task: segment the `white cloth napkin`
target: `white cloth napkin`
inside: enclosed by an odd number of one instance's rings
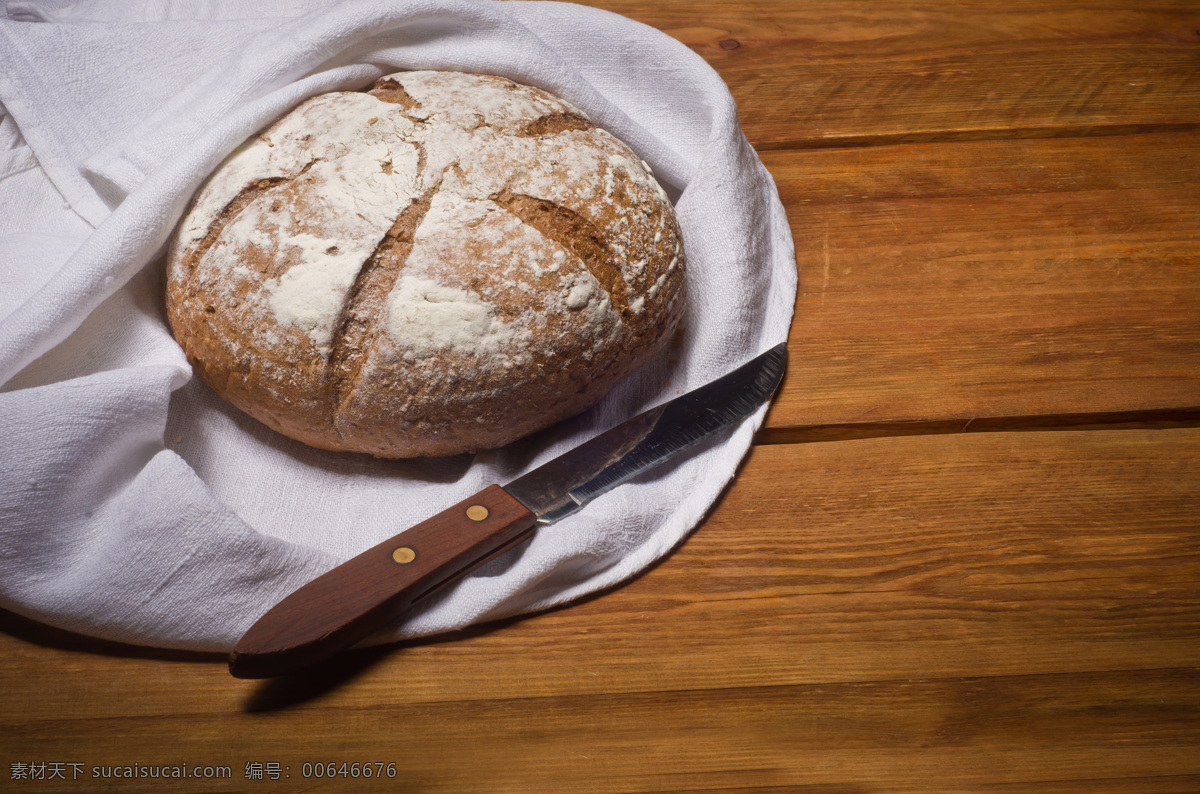
[[[629,416],[707,381],[786,338],[796,291],[794,254],[787,221],[772,181],[740,131],[734,102],[721,80],[696,54],[664,34],[614,14],[564,3],[478,0],[304,0],[92,0],[74,5],[0,1],[0,388],[0,607],[83,634],[132,643],[199,650],[228,650],[259,615],[292,590],[336,564],[491,483],[506,481]],[[199,182],[241,141],[311,94],[363,88],[382,75],[405,69],[445,69],[497,74],[545,88],[577,105],[648,160],[676,202],[688,259],[688,311],[681,343],[669,348],[583,416],[501,450],[449,459],[390,462],[313,450],[275,434],[216,398],[192,373],[165,326],[162,293],[163,245]],[[672,549],[703,518],[746,452],[765,410],[691,455],[615,490],[482,569],[371,641],[427,635],[559,604],[626,579]]]

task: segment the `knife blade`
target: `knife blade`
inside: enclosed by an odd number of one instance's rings
[[[718,379],[623,422],[503,486],[491,485],[465,500],[375,546],[294,591],[260,617],[237,643],[229,658],[230,673],[237,678],[266,678],[297,672],[344,650],[441,588],[531,537],[538,526],[556,522],[635,476],[685,452],[709,436],[749,416],[771,397],[782,378],[788,354],[783,342]]]

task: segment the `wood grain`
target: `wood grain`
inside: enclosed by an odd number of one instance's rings
[[[989,419],[1170,411],[1194,421],[1200,395],[1200,286],[1196,242],[1200,237],[1200,133],[1164,133],[1120,137],[915,144],[857,149],[766,153],[763,159],[777,180],[796,240],[800,288],[790,340],[789,372],[769,419],[774,441],[917,432],[956,432]]]
[[[1120,790],[1136,777],[1145,790],[1183,790],[1200,779],[1200,620],[1194,607],[1200,597],[1200,429],[953,435],[758,447],[713,514],[675,554],[630,585],[569,608],[347,662],[342,687],[314,678],[252,685],[229,678],[219,662],[162,661],[49,650],[0,635],[0,685],[7,691],[0,713],[7,758],[79,760],[91,765],[116,762],[229,764],[235,773],[228,790],[246,790],[245,762],[277,761],[296,772],[306,760],[395,760],[409,789],[667,791],[809,785],[874,790],[964,790],[1052,781],[1065,790]],[[207,780],[191,790],[224,790]]]
[[[701,53],[726,81],[741,109],[741,123],[758,149],[873,145],[915,141],[1112,134],[1197,128],[1200,103],[1200,11],[1192,0],[1138,4],[1123,2],[1050,3],[1026,0],[998,5],[980,0],[953,3],[888,0],[866,3],[850,0],[810,3],[776,0],[746,4],[676,0],[646,4],[623,0],[603,0],[598,4],[663,30]]]

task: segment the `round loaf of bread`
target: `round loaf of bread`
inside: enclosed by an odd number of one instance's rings
[[[683,313],[684,254],[671,203],[646,164],[618,139],[593,125],[579,110],[546,92],[497,77],[445,72],[406,72],[383,78],[368,92],[334,92],[309,100],[236,150],[202,187],[176,231],[168,256],[167,308],[171,328],[200,378],[231,403],[286,436],[323,449],[356,451],[389,458],[445,455],[494,448],[582,411],[651,357],[671,334]]]

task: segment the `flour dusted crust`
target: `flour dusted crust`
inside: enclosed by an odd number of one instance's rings
[[[676,326],[683,310],[684,257],[677,223],[667,197],[644,163],[623,143],[590,123],[579,110],[545,92],[495,77],[443,72],[408,72],[384,77],[368,92],[338,92],[312,98],[233,153],[201,189],[177,230],[169,251],[167,305],[171,327],[200,378],[233,404],[285,435],[319,448],[365,452],[387,458],[447,455],[499,446],[585,409],[655,353]]]

